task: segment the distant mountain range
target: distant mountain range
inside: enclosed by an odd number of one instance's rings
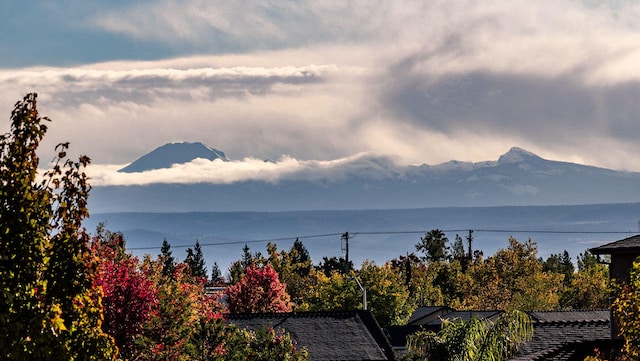
[[[640,198],[640,173],[619,171],[559,161],[546,160],[528,151],[514,147],[494,161],[470,162],[452,161],[437,165],[399,166],[387,158],[373,157],[358,158],[327,175],[306,179],[299,177],[271,183],[259,181],[246,181],[229,184],[156,184],[140,186],[98,186],[92,190],[89,206],[92,212],[121,212],[254,211],[375,209],[393,209],[439,207],[463,207],[521,205],[562,205],[637,202]],[[160,147],[123,168],[120,172],[137,172],[168,167],[176,163],[185,163],[197,158],[228,160],[224,153],[200,143],[173,143]]]

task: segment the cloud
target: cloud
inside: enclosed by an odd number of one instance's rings
[[[146,185],[158,183],[184,184],[201,183],[226,184],[244,181],[262,181],[275,184],[281,180],[307,180],[316,181],[320,180],[332,182],[345,178],[349,172],[356,170],[360,171],[363,165],[379,168],[394,165],[391,160],[383,158],[376,158],[364,153],[344,158],[320,161],[316,160],[299,160],[289,156],[283,156],[275,161],[267,161],[254,158],[246,158],[235,161],[210,160],[198,158],[188,163],[180,164],[175,164],[170,168],[159,169],[132,173],[117,172],[126,165],[89,165],[86,171],[91,180],[92,186],[109,186]]]
[[[302,1],[293,3],[213,2],[199,0],[177,1],[163,0],[105,5],[92,13],[84,6],[85,22],[73,25],[95,33],[117,35],[139,45],[165,47],[182,56],[146,61],[117,60],[130,58],[114,53],[112,61],[67,68],[44,67],[0,70],[0,106],[7,111],[28,91],[39,92],[41,111],[53,119],[47,138],[47,150],[59,141],[71,141],[72,149],[90,155],[97,164],[126,163],[165,143],[177,141],[199,141],[222,150],[235,158],[280,158],[283,153],[297,158],[327,161],[365,152],[388,155],[399,162],[435,164],[453,159],[471,161],[494,159],[512,146],[519,146],[550,159],[562,159],[615,168],[640,169],[637,120],[640,77],[639,5],[630,2],[552,1],[375,1],[360,3]]]

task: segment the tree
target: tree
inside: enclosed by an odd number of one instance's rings
[[[461,289],[460,304],[454,304],[453,307],[472,309],[524,310],[522,311],[558,309],[559,305],[559,297],[562,286],[563,275],[543,271],[542,263],[537,257],[537,245],[529,240],[524,243],[518,242],[514,237],[509,237],[509,248],[497,251],[494,255],[485,260],[473,262],[467,273],[461,276],[460,285]]]
[[[291,256],[291,262],[293,266],[295,273],[302,277],[308,276],[310,272],[312,264],[309,252],[304,245],[299,239],[296,239],[289,253]]]
[[[448,239],[442,230],[434,229],[425,234],[425,236],[421,238],[421,242],[415,245],[416,250],[424,253],[423,261],[427,262],[441,262],[449,259],[449,249],[447,245]]]
[[[419,331],[409,336],[407,341],[408,355],[407,360],[445,360],[476,361],[493,360],[498,361],[505,360],[516,354],[518,347],[527,340],[531,339],[533,332],[533,327],[529,316],[525,313],[517,311],[504,312],[496,321],[474,318],[468,321],[454,320],[444,323],[442,330],[436,334],[428,331]]]
[[[580,253],[577,259],[578,272],[580,272],[590,268],[593,268],[601,264],[598,261],[597,257],[587,250],[583,253]]]
[[[317,269],[323,271],[327,277],[330,277],[332,273],[337,272],[347,274],[355,269],[351,260],[347,262],[345,258],[342,257],[338,258],[334,256],[329,258],[327,257],[323,257],[323,261],[318,264]],[[346,273],[345,270],[349,270]]]
[[[621,283],[616,291],[617,295],[613,303],[612,308],[613,315],[619,329],[619,336],[624,337],[624,342],[623,351],[625,355],[634,360],[640,359],[640,256],[634,261],[630,272],[629,281]]]
[[[301,311],[348,311],[362,308],[362,294],[355,281],[338,271],[331,272],[328,277],[322,270],[312,269],[310,275],[312,281],[308,291],[304,293],[301,301],[297,308]]]
[[[149,360],[191,360],[193,355],[201,355],[216,348],[211,344],[217,341],[218,320],[221,316],[222,307],[215,296],[210,296],[205,293],[204,286],[204,279],[194,280],[187,265],[183,263],[178,264],[172,278],[162,275],[163,263],[162,257],[152,260],[147,255],[141,267],[147,277],[154,282],[157,292],[157,306],[153,309],[139,334],[135,336],[135,355],[130,359]]]
[[[162,272],[164,276],[168,276],[171,277],[175,271],[176,264],[175,259],[176,258],[172,256],[171,245],[165,238],[162,244],[160,257],[163,259],[163,268]]]
[[[11,116],[11,132],[0,137],[0,358],[6,360],[31,360],[35,359],[62,360],[82,359],[89,360],[106,360],[114,358],[116,351],[112,339],[101,330],[101,292],[91,287],[95,276],[95,265],[88,252],[89,237],[80,225],[87,216],[87,200],[90,188],[83,170],[91,160],[83,155],[76,163],[65,157],[68,143],[57,145],[58,153],[52,169],[46,173],[42,181],[37,180],[38,164],[37,148],[46,133],[47,127],[38,113],[35,94],[29,94],[16,104]]]
[[[207,279],[207,270],[205,266],[205,262],[202,251],[199,241],[196,242],[194,249],[188,248],[187,251],[187,256],[185,262],[189,267],[191,271],[192,276]]]
[[[246,273],[242,279],[236,284],[227,288],[225,291],[227,298],[228,309],[230,313],[251,313],[274,312],[291,312],[290,296],[286,292],[286,286],[279,281],[278,275],[272,267],[268,265],[261,268],[250,266],[246,269]]]
[[[278,251],[277,246],[271,243],[267,243],[267,251],[268,257],[264,262],[269,265],[278,273],[280,281],[286,284],[287,292],[291,296],[291,301],[295,304],[300,304],[302,300],[302,295],[307,292],[311,282],[309,275],[311,268],[311,262],[308,252],[299,240],[296,240],[288,253],[286,250]]]
[[[610,305],[610,295],[609,268],[602,264],[598,263],[596,257],[586,250],[585,253],[581,253],[578,258],[578,271],[574,274],[570,283],[561,294],[560,304],[563,308],[578,309],[587,309],[608,308]]]
[[[454,244],[452,248],[452,252],[451,256],[453,260],[457,260],[462,264],[466,266],[466,260],[468,259],[467,255],[465,251],[463,240],[458,234],[456,234]]]
[[[126,253],[122,234],[105,231],[99,225],[97,235],[91,241],[91,254],[99,260],[97,276],[94,282],[94,287],[99,287],[103,290],[104,296],[102,301],[104,310],[104,317],[103,330],[113,337],[120,353],[120,358],[126,360],[131,359],[135,352],[134,338],[142,331],[143,326],[157,306],[157,291],[153,282],[138,268],[139,262],[138,258]]]
[[[354,276],[359,278],[363,286],[366,290],[368,308],[382,327],[393,325],[397,325],[405,323],[409,316],[412,309],[408,303],[409,293],[403,282],[403,273],[398,271],[392,267],[390,262],[378,267],[372,262],[366,260],[362,265],[359,271],[354,272]],[[351,282],[356,282],[352,278]],[[362,292],[358,288],[358,293]]]
[[[211,273],[210,283],[215,286],[216,285],[220,285],[224,284],[224,279],[222,275],[222,273],[217,263],[218,262],[214,262]]]
[[[573,279],[574,275],[575,269],[568,252],[565,249],[562,254],[551,254],[543,264],[543,272],[552,272],[564,275],[564,279],[563,281],[565,285],[570,285]]]

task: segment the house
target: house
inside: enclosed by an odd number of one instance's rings
[[[519,354],[511,360],[523,361],[556,360],[584,360],[585,356],[592,354],[596,348],[607,348],[611,347],[610,318],[610,310],[573,310],[571,311],[543,311],[529,312],[534,328],[533,338],[521,346]],[[457,311],[447,307],[421,307],[415,311],[407,325],[403,326],[393,326],[385,328],[393,348],[396,352],[401,353],[406,352],[406,337],[410,334],[419,330],[439,331],[444,320],[468,320],[472,318],[478,318],[492,320],[500,317],[501,311]]]
[[[640,254],[640,235],[636,235],[627,238],[609,243],[589,250],[593,254],[598,256],[605,255],[610,255],[609,273],[611,278],[620,281],[628,281],[633,262]]]
[[[290,333],[292,339],[296,340],[299,346],[307,348],[310,361],[365,361],[394,360],[394,354],[389,342],[371,313],[365,310],[332,312],[302,312],[280,313],[250,314],[226,314],[226,321],[240,328],[257,329],[261,327],[283,329]]]

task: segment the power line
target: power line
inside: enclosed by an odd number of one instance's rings
[[[297,239],[309,239],[318,238],[333,237],[342,235],[342,233],[331,233],[329,234],[322,234],[302,236],[265,239],[242,241],[217,242],[215,243],[201,243],[200,245],[201,247],[210,246],[233,245],[239,244],[258,243],[263,243],[279,241],[289,241]],[[134,247],[130,248],[127,248],[127,250],[149,250],[158,249],[158,247]],[[171,248],[188,248],[193,246],[191,245],[179,245],[173,246],[172,244]]]
[[[518,230],[496,229],[457,229],[441,230],[445,233],[464,232],[473,231],[473,232],[496,233],[509,233],[513,234],[520,233],[547,234],[636,234],[639,232],[625,231],[569,231],[547,230]],[[344,236],[347,233],[329,233],[323,234],[263,239],[240,241],[233,241],[210,243],[200,243],[201,247],[232,245],[255,243],[263,243],[281,241],[289,241],[297,239],[308,239]],[[404,231],[369,231],[351,232],[349,235],[350,239],[357,235],[390,235],[413,234],[426,234],[431,230],[406,230]],[[159,246],[150,246],[148,247],[137,247],[127,248],[127,250],[150,250],[159,249]],[[172,245],[172,248],[187,248],[192,247],[191,245]]]
[[[639,232],[625,231],[565,231],[543,230],[514,230],[492,229],[479,229],[468,228],[464,229],[457,229],[441,230],[445,233],[462,232],[467,232],[470,230],[475,232],[498,233],[535,233],[558,234],[624,234],[637,233]],[[361,232],[352,232],[353,235],[382,235],[405,234],[422,234],[427,233],[431,230],[426,231],[424,230],[419,230],[415,231],[383,231]]]

